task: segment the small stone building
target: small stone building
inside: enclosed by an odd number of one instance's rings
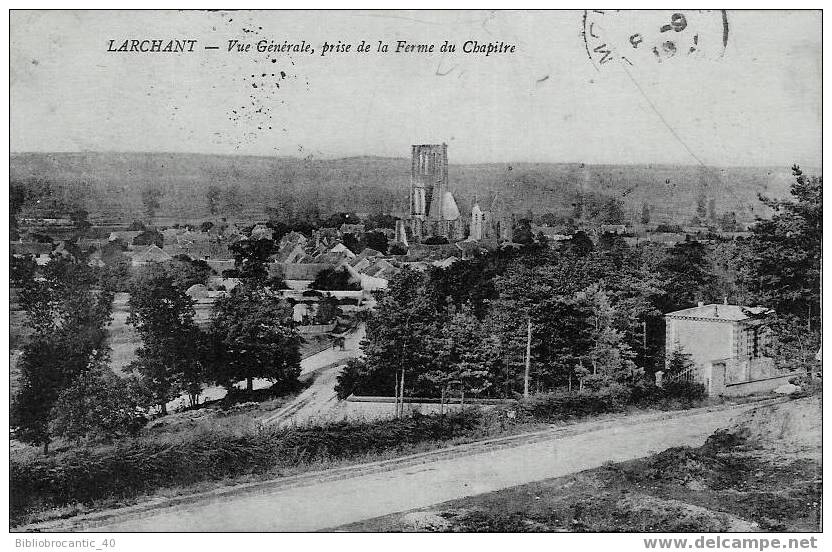
[[[691,356],[695,366],[688,378],[704,384],[709,395],[741,395],[775,389],[795,374],[776,370],[772,356],[772,341],[768,318],[773,312],[763,307],[748,307],[725,304],[700,304],[695,307],[666,314],[666,356],[669,360],[674,350],[679,349]]]

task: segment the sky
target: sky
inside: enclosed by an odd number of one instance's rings
[[[723,13],[684,11],[684,29],[673,11],[586,14],[581,11],[383,11],[295,12],[17,11],[11,13],[11,151],[136,151],[334,157],[367,155],[408,157],[411,143],[448,143],[450,163],[507,162],[666,163],[821,167],[821,16],[817,11],[727,11],[727,45],[722,48]],[[108,45],[135,39],[196,39],[194,53],[108,53]],[[227,52],[228,40],[254,44],[259,40],[311,44],[316,53]],[[514,53],[488,55],[460,52],[467,40],[514,44]],[[397,39],[416,44],[456,44],[456,53],[394,53]],[[352,44],[351,52],[320,55],[323,42]],[[592,26],[589,48],[584,39],[584,16]],[[599,64],[604,48],[609,43],[614,58]],[[361,40],[373,45],[368,54],[354,51]],[[390,45],[388,53],[375,52],[379,40]],[[638,33],[635,49],[627,39]]]

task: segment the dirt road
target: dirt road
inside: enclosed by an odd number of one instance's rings
[[[301,376],[308,374],[336,362],[359,356],[361,355],[360,342],[365,337],[366,327],[362,322],[357,328],[345,337],[345,342],[344,349],[336,348],[330,348],[319,352],[306,358],[301,361]]]
[[[362,323],[357,329],[346,337],[344,349],[333,348],[322,351],[305,359],[301,363],[301,377],[308,376],[314,376],[312,384],[290,403],[278,411],[259,420],[264,424],[277,426],[293,423],[303,424],[316,421],[326,421],[330,412],[337,403],[337,396],[334,388],[337,382],[337,376],[346,360],[361,355],[360,343],[365,334],[365,327]]]
[[[715,429],[726,426],[731,418],[756,406],[743,405],[719,410],[640,415],[608,422],[590,422],[555,432],[544,440],[508,447],[482,448],[475,454],[459,455],[431,453],[419,464],[410,463],[355,471],[358,475],[333,480],[321,472],[299,482],[250,487],[244,492],[215,495],[189,504],[86,521],[72,524],[72,530],[111,531],[307,531],[326,529],[361,520],[572,473],[599,466],[608,461],[620,461],[636,458],[674,446],[686,445],[700,446]]]

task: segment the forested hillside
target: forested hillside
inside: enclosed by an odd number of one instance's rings
[[[26,189],[26,200],[21,215],[56,216],[81,207],[89,212],[91,222],[129,222],[135,218],[154,216],[161,223],[203,218],[213,214],[245,218],[266,218],[270,214],[315,212],[328,213],[342,211],[400,213],[407,204],[410,163],[406,158],[361,157],[338,159],[314,159],[162,153],[23,153],[10,156],[10,183]],[[790,167],[747,167],[709,168],[694,166],[644,165],[520,164],[450,165],[450,183],[464,214],[475,198],[483,199],[500,190],[516,212],[553,213],[565,214],[570,212],[578,194],[604,194],[622,199],[626,212],[636,219],[646,203],[654,221],[686,222],[695,212],[698,202],[707,201],[720,213],[736,212],[740,222],[753,220],[765,208],[757,199],[757,193],[777,198],[786,196],[790,180]]]

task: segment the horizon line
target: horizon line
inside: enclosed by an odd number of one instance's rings
[[[10,151],[9,156],[64,154],[72,155],[85,154],[117,154],[140,155],[187,155],[213,157],[221,157],[290,159],[314,161],[332,161],[365,158],[371,158],[395,160],[407,160],[408,156],[389,156],[373,154],[363,154],[335,156],[325,155],[316,156],[278,155],[234,153],[216,153],[181,151],[115,150],[30,150],[26,151]],[[626,163],[571,161],[554,161],[532,160],[497,161],[453,162],[449,161],[448,165],[499,165],[522,164],[582,165],[597,166],[674,166],[716,168],[789,168],[795,164],[799,166],[814,169],[822,169],[822,165],[805,165],[793,162],[787,166],[775,163],[771,164],[753,164],[725,165],[689,162],[640,162]]]

